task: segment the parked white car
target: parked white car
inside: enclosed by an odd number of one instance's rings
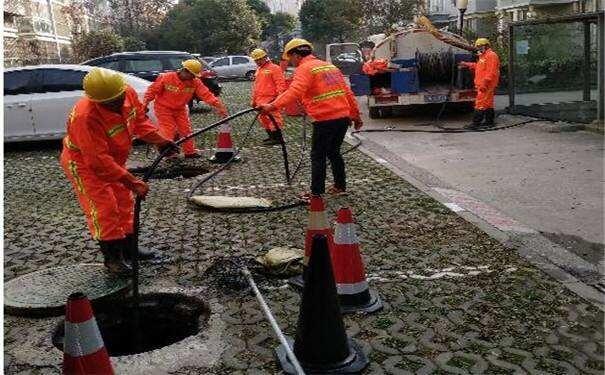
[[[59,64],[60,65],[44,65],[9,68],[4,71],[4,142],[12,142],[61,139],[65,134],[67,116],[76,102],[84,95],[82,81],[85,74],[95,67],[90,66]],[[125,75],[128,84],[138,93],[142,101],[144,94],[151,82],[129,75]],[[151,105],[149,116],[153,122],[157,124]]]
[[[245,78],[249,80],[253,80],[257,65],[250,57],[242,55],[236,55],[234,56],[228,56],[219,58],[209,64],[209,68],[216,73],[219,78]]]

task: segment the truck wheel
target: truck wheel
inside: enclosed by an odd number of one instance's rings
[[[378,107],[370,107],[369,110],[369,117],[372,119],[377,119],[381,117],[380,108]]]

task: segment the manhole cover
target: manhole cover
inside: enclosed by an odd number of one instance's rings
[[[110,308],[93,312],[106,348],[110,356],[120,356],[141,353],[161,348],[173,344],[198,333],[207,321],[210,313],[209,307],[200,299],[176,293],[153,293],[140,296],[139,307],[135,310],[131,299],[115,301]],[[63,351],[65,330],[63,320],[57,326],[52,336],[53,345]],[[138,311],[137,321],[135,312]]]
[[[54,316],[63,314],[65,304],[69,295],[75,292],[81,292],[87,295],[92,302],[99,302],[104,299],[127,291],[129,284],[128,280],[113,277],[108,274],[102,264],[77,264],[72,265],[45,269],[18,277],[5,283],[4,292],[4,306],[7,313],[20,316]]]

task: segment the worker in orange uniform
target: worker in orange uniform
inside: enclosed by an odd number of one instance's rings
[[[490,128],[494,126],[494,120],[495,116],[494,107],[494,97],[495,91],[499,83],[500,69],[500,61],[498,56],[490,47],[490,41],[486,38],[478,38],[475,43],[475,46],[478,50],[478,59],[477,63],[467,62],[460,63],[461,66],[466,67],[474,71],[474,84],[477,91],[477,96],[475,102],[475,109],[471,125],[464,126],[467,129],[477,129],[481,127]]]
[[[264,50],[256,48],[251,52],[250,57],[254,60],[258,67],[255,73],[255,79],[252,91],[252,99],[251,103],[253,107],[271,102],[280,94],[286,90],[285,77],[281,67],[271,62]],[[268,135],[267,139],[263,140],[263,144],[268,145],[280,144],[282,141],[283,118],[279,110],[270,113],[276,123],[273,123],[267,114],[260,114],[259,120]]]
[[[144,105],[146,109],[150,102],[155,100],[154,109],[162,135],[170,140],[174,140],[176,136],[184,137],[193,133],[187,107],[194,95],[216,109],[220,116],[227,117],[227,110],[223,103],[209,91],[199,78],[202,71],[202,63],[194,58],[182,62],[182,67],[179,71],[160,74],[156,80],[150,85],[144,97]],[[195,149],[194,139],[190,139],[182,144],[182,148],[185,158],[201,157],[201,153]]]
[[[124,167],[131,149],[133,137],[158,145],[161,151],[167,148],[179,149],[173,142],[161,136],[154,125],[147,117],[144,109],[135,91],[127,85],[122,74],[99,68],[94,68],[84,77],[83,86],[86,96],[78,101],[69,115],[67,123],[67,134],[63,140],[63,149],[59,160],[77,195],[80,205],[86,216],[89,229],[93,239],[98,241],[105,260],[105,265],[111,273],[123,275],[133,271],[127,261],[133,256],[135,250],[133,234],[133,193],[144,198],[149,189],[147,184],[134,176]],[[154,257],[153,253],[140,250],[139,257],[146,259]]]
[[[326,160],[329,158],[334,179],[334,185],[330,187],[328,192],[334,196],[346,193],[346,178],[344,161],[340,153],[341,146],[348,128],[353,122],[355,129],[360,129],[363,125],[356,100],[339,69],[333,65],[319,59],[312,55],[312,44],[303,39],[295,38],[288,42],[284,48],[283,58],[289,60],[296,68],[292,83],[285,92],[280,95],[273,102],[259,106],[262,112],[269,113],[286,106],[300,99],[308,115],[313,119],[313,129],[311,157],[312,161],[311,182],[311,192],[302,194],[301,198],[308,200],[311,195],[319,196],[325,192]]]

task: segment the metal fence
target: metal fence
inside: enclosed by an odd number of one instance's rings
[[[603,120],[603,34],[604,14],[601,12],[546,19],[516,22],[509,25],[509,53],[508,74],[509,112],[556,120],[588,123],[598,119]]]

